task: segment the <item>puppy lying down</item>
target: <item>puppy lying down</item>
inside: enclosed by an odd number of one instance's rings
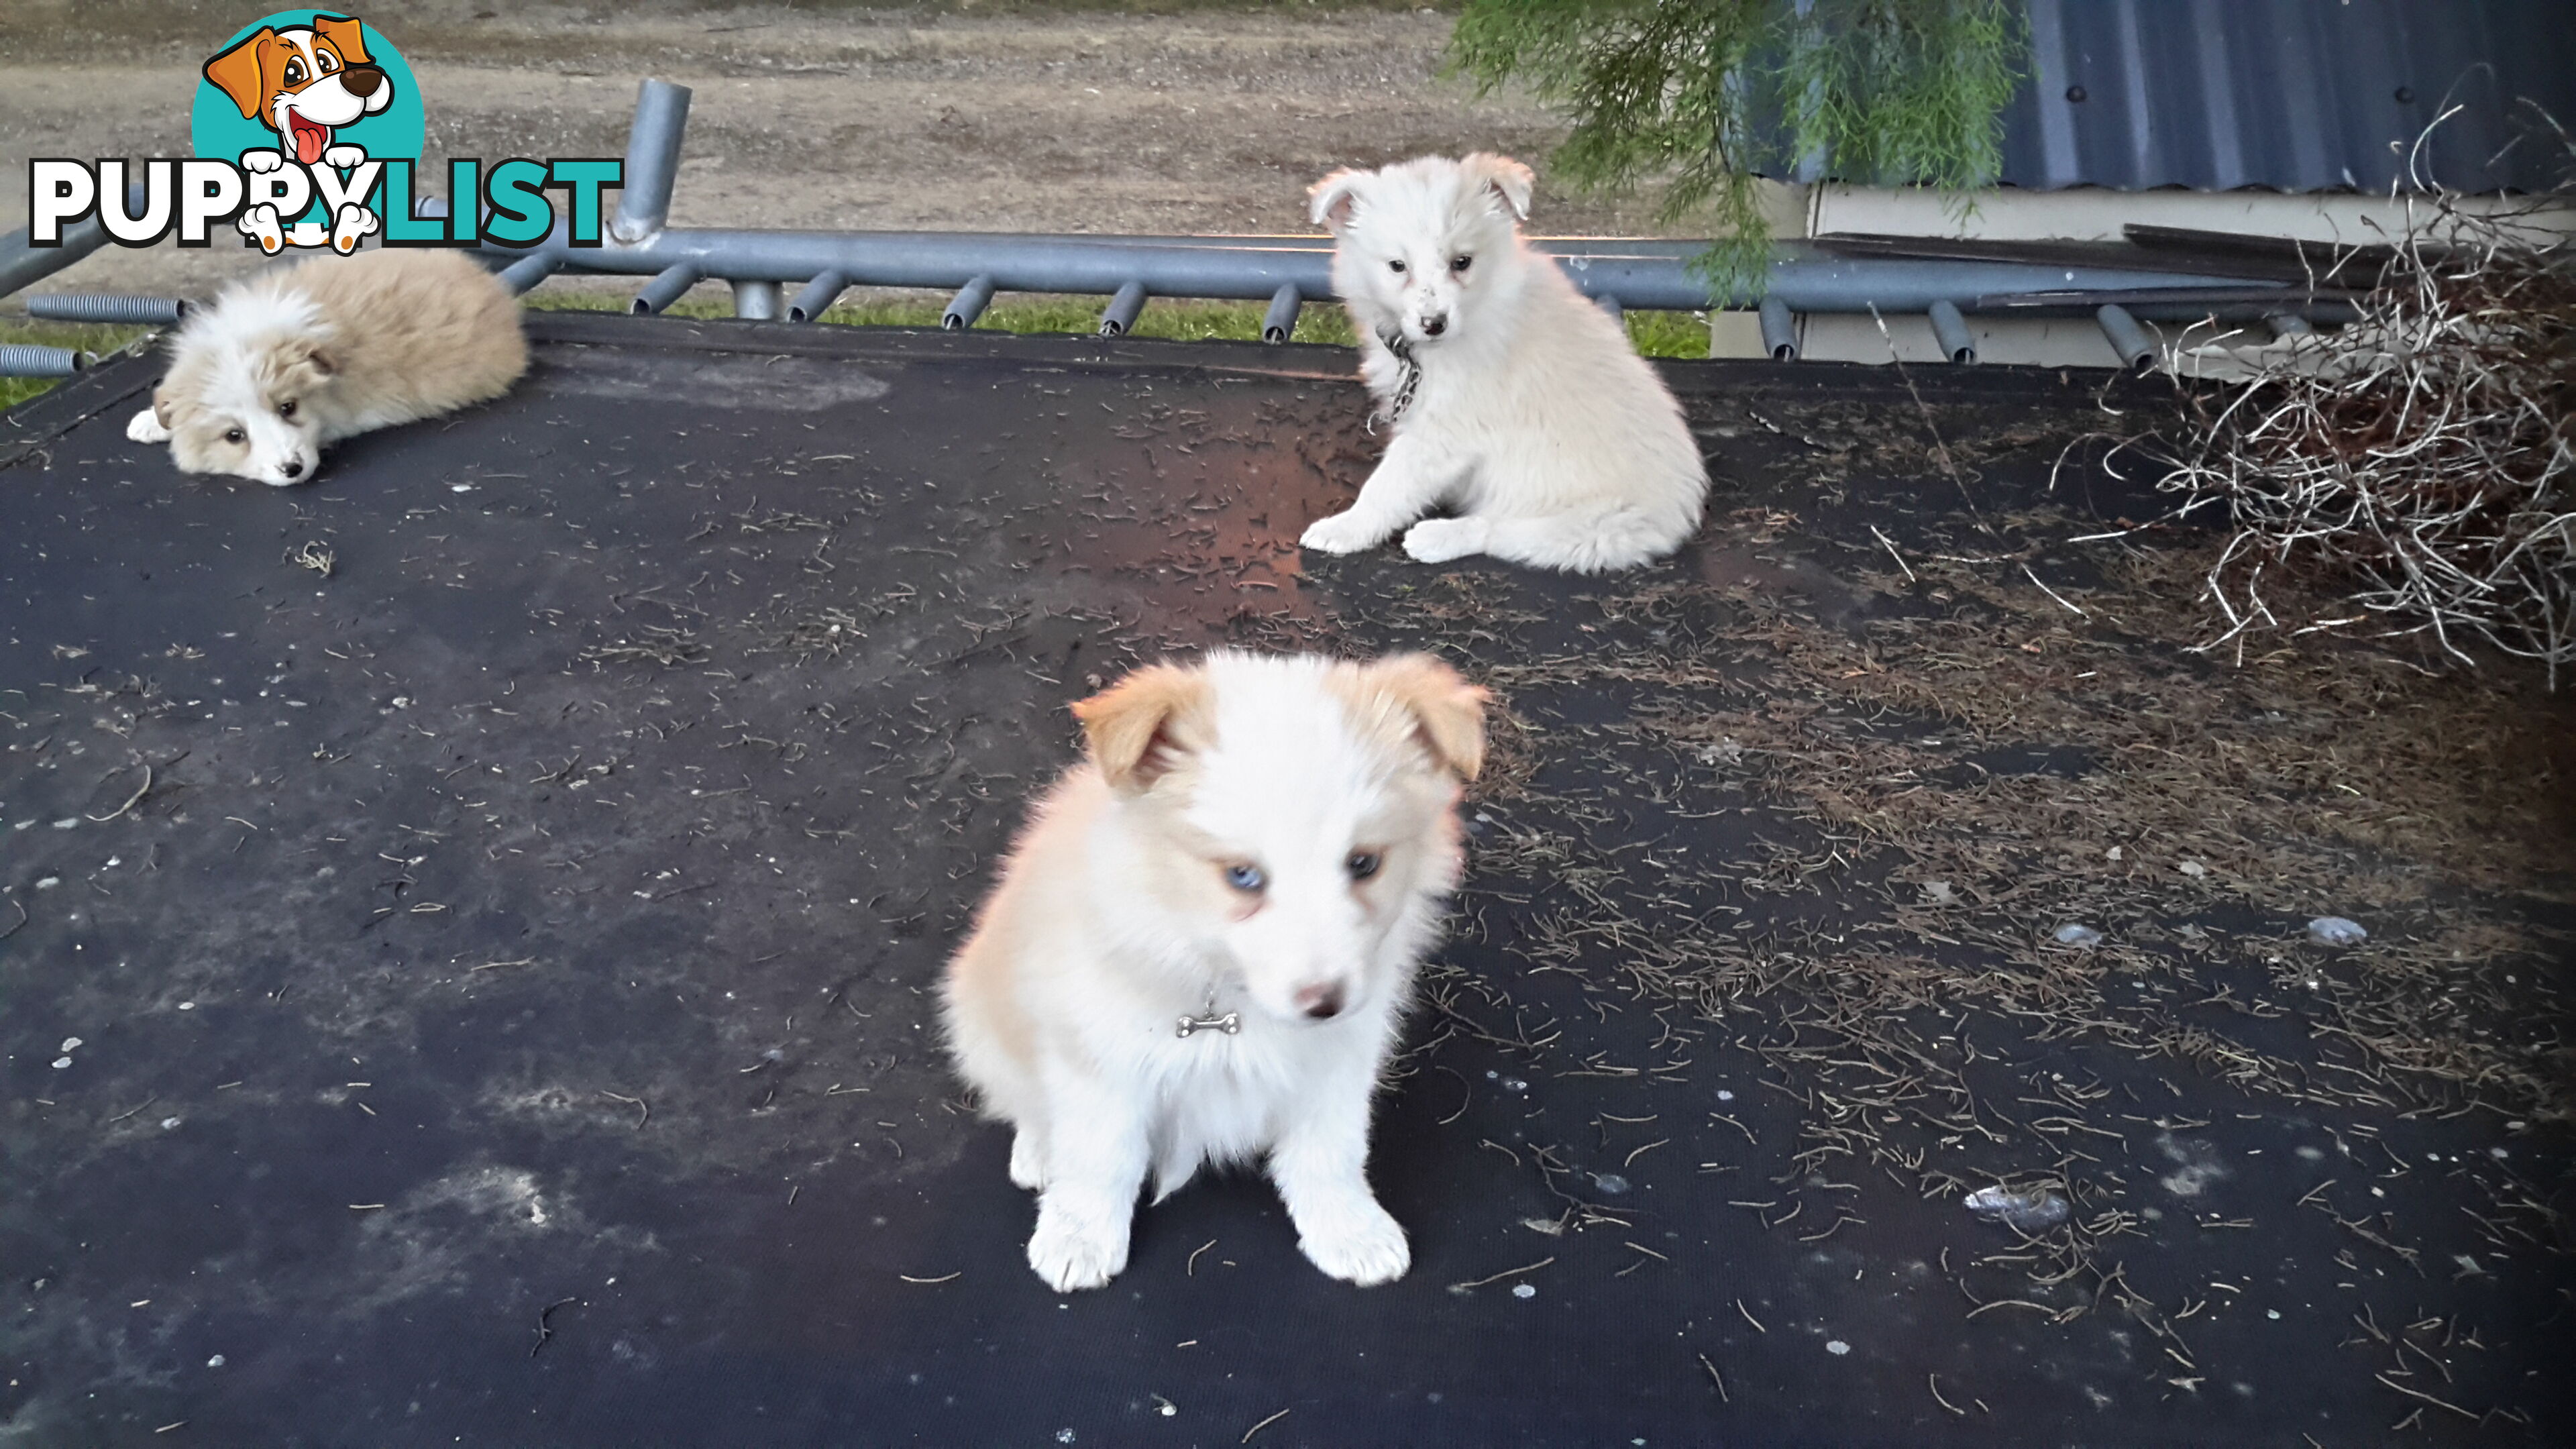
[[[1197,666],[1152,665],[1077,706],[1089,752],[1036,806],[944,983],[947,1040],[986,1114],[1016,1127],[1009,1176],[1041,1196],[1028,1261],[1058,1291],[1101,1286],[1124,1268],[1138,1192],[1151,1171],[1157,1201],[1185,1184],[1203,1164],[1264,1158],[1309,1258],[1328,1275],[1366,1286],[1399,1278],[1410,1264],[1406,1233],[1375,1199],[1365,1176],[1372,1094],[1462,860],[1455,805],[1483,759],[1482,692],[1427,655],[1396,656],[1373,664],[1217,652]]]
[[[499,396],[524,373],[528,361],[516,302],[494,277],[464,254],[438,249],[394,249],[325,256],[233,283],[211,305],[191,313],[171,342],[171,366],[154,394],[154,405],[129,421],[129,439],[168,444],[181,472],[230,475],[282,487],[310,480],[326,444],[366,431],[446,413]]]

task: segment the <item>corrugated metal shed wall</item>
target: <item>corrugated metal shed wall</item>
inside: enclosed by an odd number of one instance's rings
[[[2408,147],[2452,103],[2466,107],[2435,132],[2416,165],[2419,177],[2447,189],[2545,191],[2568,185],[2568,154],[2515,103],[2526,96],[2576,130],[2576,0],[2027,0],[2034,76],[2008,109],[2003,182],[2024,187],[2349,189],[2385,193],[2406,174]]]

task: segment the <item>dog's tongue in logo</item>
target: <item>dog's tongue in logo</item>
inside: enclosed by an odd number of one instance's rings
[[[332,134],[329,128],[316,123],[297,113],[290,111],[286,113],[296,159],[301,164],[310,165],[319,162]]]

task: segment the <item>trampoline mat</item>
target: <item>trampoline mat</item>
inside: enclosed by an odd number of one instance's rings
[[[2566,1140],[2486,1111],[2379,1112],[2239,1090],[2223,1063],[2147,1054],[2021,1017],[1956,1022],[1989,1131],[1836,1085],[1780,1000],[1680,1000],[1643,988],[1600,933],[1567,935],[1612,861],[1642,933],[1726,931],[1828,959],[1884,911],[1867,889],[1747,892],[1754,866],[1833,853],[1835,831],[1743,786],[1730,738],[1679,751],[1632,726],[1692,679],[1760,707],[1765,609],[1827,631],[1939,604],[1864,584],[2017,508],[2143,519],[2156,504],[2063,443],[2102,421],[2098,379],[2041,373],[1668,364],[1720,478],[1711,524],[1679,559],[1610,583],[1466,562],[1300,558],[1297,532],[1349,495],[1376,452],[1347,352],[533,315],[534,372],[495,406],[340,444],[314,486],[286,491],[184,478],[122,431],[156,374],[149,359],[109,364],[12,415],[0,466],[0,1035],[5,1041],[1,1434],[30,1443],[1866,1444],[2380,1443],[2399,1421],[2439,1442],[2567,1442],[2571,1275],[2553,1245],[2480,1234],[2498,1194],[2561,1192]],[[1472,876],[1378,1120],[1371,1177],[1415,1249],[1407,1279],[1363,1292],[1317,1274],[1257,1175],[1209,1176],[1138,1217],[1130,1266],[1105,1291],[1054,1295],[1024,1265],[1032,1203],[1005,1179],[1006,1133],[967,1112],[938,1047],[931,989],[1027,799],[1076,753],[1067,704],[1141,659],[1223,642],[1361,652],[1434,646],[1505,695],[1496,775],[1472,802]],[[1967,1211],[1962,1189],[2068,1164],[2098,1187],[2082,1272],[2040,1282],[2049,1245]],[[1929,443],[1820,487],[1801,471],[1838,418],[1924,416],[1977,467],[1953,475]],[[2086,751],[2040,739],[1924,783],[2083,775]],[[1664,683],[1561,685],[1511,671],[1535,659],[1652,662]],[[2185,961],[2174,1013],[2225,1017],[2234,964]],[[2286,1061],[2317,1054],[2296,1018],[2238,1023]],[[2216,933],[2282,929],[2215,899],[2189,916]],[[1882,713],[1852,739],[1938,734],[1941,722]],[[1937,958],[1962,973],[2006,968],[1964,936]]]

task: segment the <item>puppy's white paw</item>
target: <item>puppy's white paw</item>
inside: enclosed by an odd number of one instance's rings
[[[1017,1186],[1027,1190],[1041,1191],[1046,1183],[1046,1173],[1040,1148],[1034,1133],[1025,1127],[1016,1130],[1008,1168],[1010,1180]]]
[[[1421,563],[1440,563],[1483,552],[1488,541],[1488,526],[1484,520],[1471,518],[1423,520],[1407,531],[1403,546],[1408,555]]]
[[[240,164],[247,170],[254,173],[265,173],[279,171],[284,166],[284,158],[281,152],[268,149],[249,149],[239,155]]]
[[[1303,547],[1337,555],[1345,555],[1373,547],[1383,540],[1386,531],[1357,516],[1357,510],[1347,510],[1316,521],[1305,530],[1300,541]]]
[[[1390,1282],[1402,1277],[1410,1267],[1409,1245],[1403,1228],[1372,1198],[1362,1198],[1300,1235],[1300,1249],[1318,1268],[1331,1277],[1365,1287]]]
[[[1051,1209],[1042,1201],[1037,1227],[1028,1245],[1028,1261],[1040,1277],[1060,1293],[1102,1287],[1126,1266],[1130,1240],[1125,1224],[1084,1223],[1076,1214]]]
[[[167,441],[171,436],[170,431],[161,425],[155,410],[148,408],[139,412],[130,420],[126,431],[130,440],[147,444],[155,444]]]
[[[325,148],[322,159],[325,164],[336,169],[351,169],[363,163],[368,156],[363,147],[344,143]]]

